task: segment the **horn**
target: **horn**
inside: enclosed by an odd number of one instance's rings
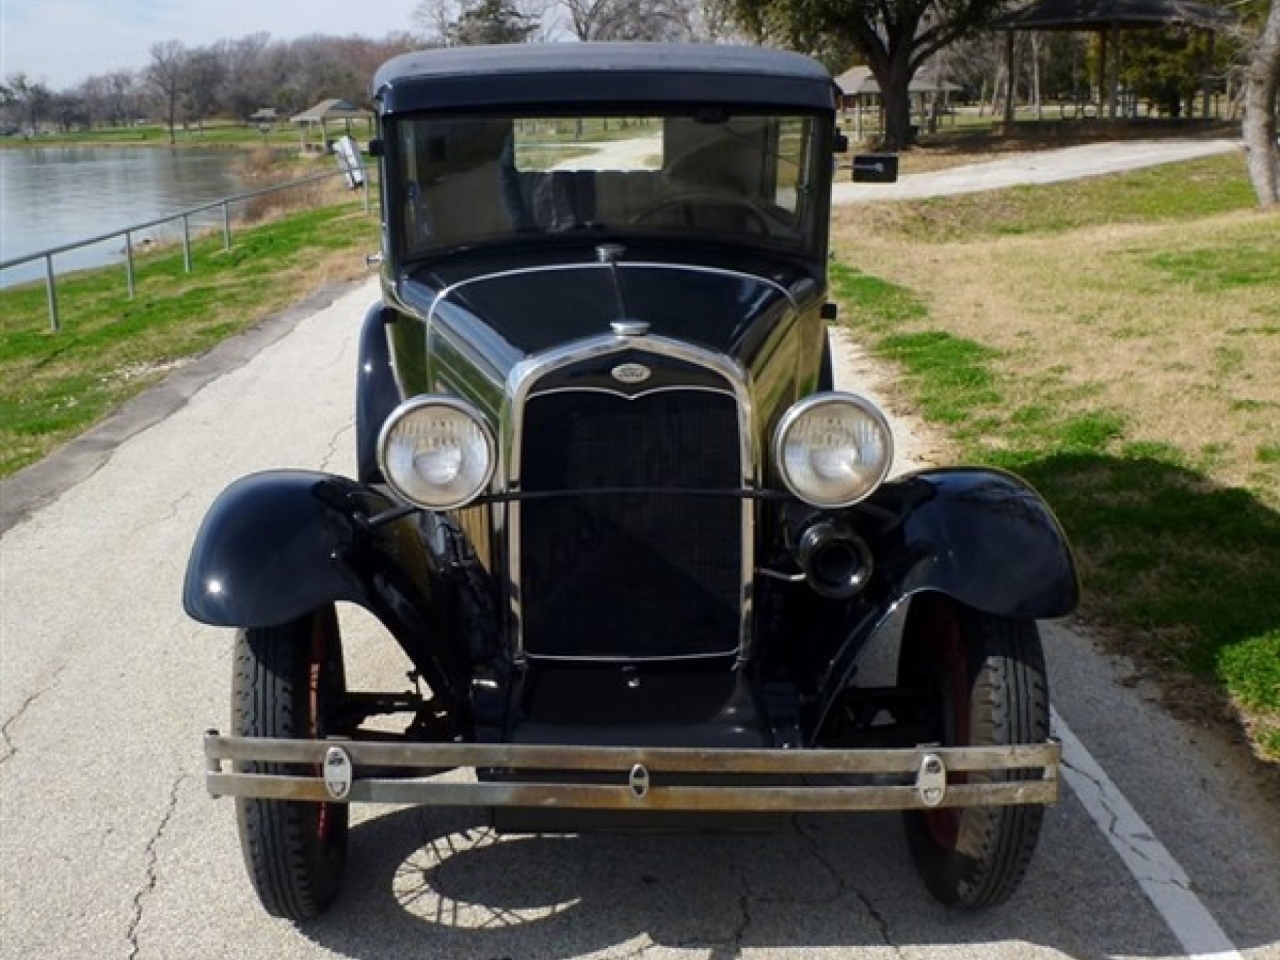
[[[847,525],[838,520],[823,518],[809,524],[796,541],[794,556],[810,587],[821,596],[839,600],[848,599],[858,594],[866,585],[871,575],[873,564],[870,548]]]

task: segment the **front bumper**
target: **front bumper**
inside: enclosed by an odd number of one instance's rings
[[[230,737],[212,731],[205,735],[206,783],[211,795],[325,802],[363,802],[468,807],[472,806],[651,811],[816,812],[1045,804],[1057,801],[1061,747],[1056,741],[1030,745],[979,747],[922,746],[905,749],[777,750],[362,742],[342,740],[317,741]],[[295,764],[314,769],[313,776],[223,771],[223,763]],[[434,776],[440,772],[459,768],[502,770],[503,781],[456,782]],[[724,776],[784,778],[786,785],[716,784]],[[548,782],[547,772],[586,774],[616,782]],[[525,771],[541,771],[541,776],[522,783],[518,778]],[[394,769],[395,778],[367,774]],[[999,773],[1014,773],[1023,779],[1000,779]],[[850,776],[871,782],[848,783]],[[958,778],[954,774],[992,775]]]

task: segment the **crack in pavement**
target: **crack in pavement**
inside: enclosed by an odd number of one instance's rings
[[[1096,800],[1109,819],[1105,832],[1116,841],[1124,845],[1134,856],[1148,864],[1156,865],[1147,852],[1143,850],[1137,841],[1150,843],[1155,839],[1148,834],[1138,835],[1126,833],[1119,829],[1121,818],[1111,803],[1107,786],[1096,777],[1072,763],[1065,756],[1062,761],[1062,766],[1076,775],[1092,784],[1096,793]],[[1168,882],[1189,890],[1189,877],[1182,878],[1172,877]]]
[[[1065,780],[1089,817],[1102,833],[1188,956],[1219,956],[1223,960],[1239,960],[1240,954],[1226,933],[1194,892],[1191,878],[1156,836],[1146,822],[1062,718],[1054,710],[1053,722],[1063,746]]]
[[[840,892],[849,894],[856,898],[875,925],[884,946],[888,947],[898,956],[903,956],[902,947],[894,942],[888,920],[871,899],[859,886],[846,878],[826,856],[816,836],[806,830],[803,820],[798,816],[793,816],[792,821],[797,834],[804,838],[808,844],[814,858],[831,876]]]
[[[140,953],[139,932],[144,912],[144,902],[149,894],[156,888],[158,881],[157,865],[158,859],[157,848],[167,829],[177,808],[179,791],[182,785],[188,778],[188,774],[182,772],[171,785],[167,803],[161,820],[148,842],[144,851],[146,880],[133,899],[133,912],[126,934],[126,939],[130,945],[129,960],[137,960]]]
[[[340,454],[345,456],[346,447],[341,451],[339,450],[340,440],[352,432],[354,424],[348,421],[331,436],[320,462],[320,470],[326,472],[333,472],[330,465],[339,458]]]
[[[56,669],[51,680],[45,685],[28,696],[18,708],[15,713],[0,725],[0,751],[0,764],[5,763],[18,753],[19,749],[12,739],[11,729],[24,715],[29,708],[39,699],[54,689],[60,681],[61,675],[65,668],[65,664]]]
[[[746,936],[753,923],[750,906],[753,899],[747,872],[739,861],[730,857],[730,871],[740,890],[735,902],[738,913],[738,918],[728,936],[717,940],[697,937],[686,940],[679,939],[674,943],[675,949],[709,949],[707,960],[736,960],[741,957]]]
[[[0,726],[0,748],[3,752],[0,756],[0,764],[5,763],[17,753],[18,749],[11,739],[10,729],[23,715],[26,711],[47,690],[43,689],[28,696],[15,713]]]

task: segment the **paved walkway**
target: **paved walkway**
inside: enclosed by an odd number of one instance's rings
[[[836,182],[832,199],[838,204],[883,200],[910,199],[994,190],[1017,185],[1044,184],[1198,158],[1241,149],[1241,141],[1233,139],[1171,139],[1106,142],[1004,156],[990,161],[931,172],[903,176],[894,184]]]

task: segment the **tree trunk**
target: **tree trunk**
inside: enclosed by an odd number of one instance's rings
[[[1033,32],[1030,37],[1031,51],[1031,75],[1030,79],[1031,91],[1031,98],[1034,105],[1036,120],[1043,120],[1043,109],[1041,85],[1041,74],[1042,40],[1039,33]]]
[[[1245,94],[1245,115],[1242,128],[1250,177],[1260,206],[1264,209],[1280,205],[1280,148],[1277,144],[1277,88],[1280,83],[1280,0],[1272,0],[1268,17],[1254,52],[1247,76]]]
[[[883,65],[883,70],[878,70],[875,63],[870,64],[880,88],[884,114],[884,126],[882,148],[888,151],[899,151],[911,145],[914,140],[911,121],[911,106],[910,83],[913,73],[906,56],[898,56]]]

